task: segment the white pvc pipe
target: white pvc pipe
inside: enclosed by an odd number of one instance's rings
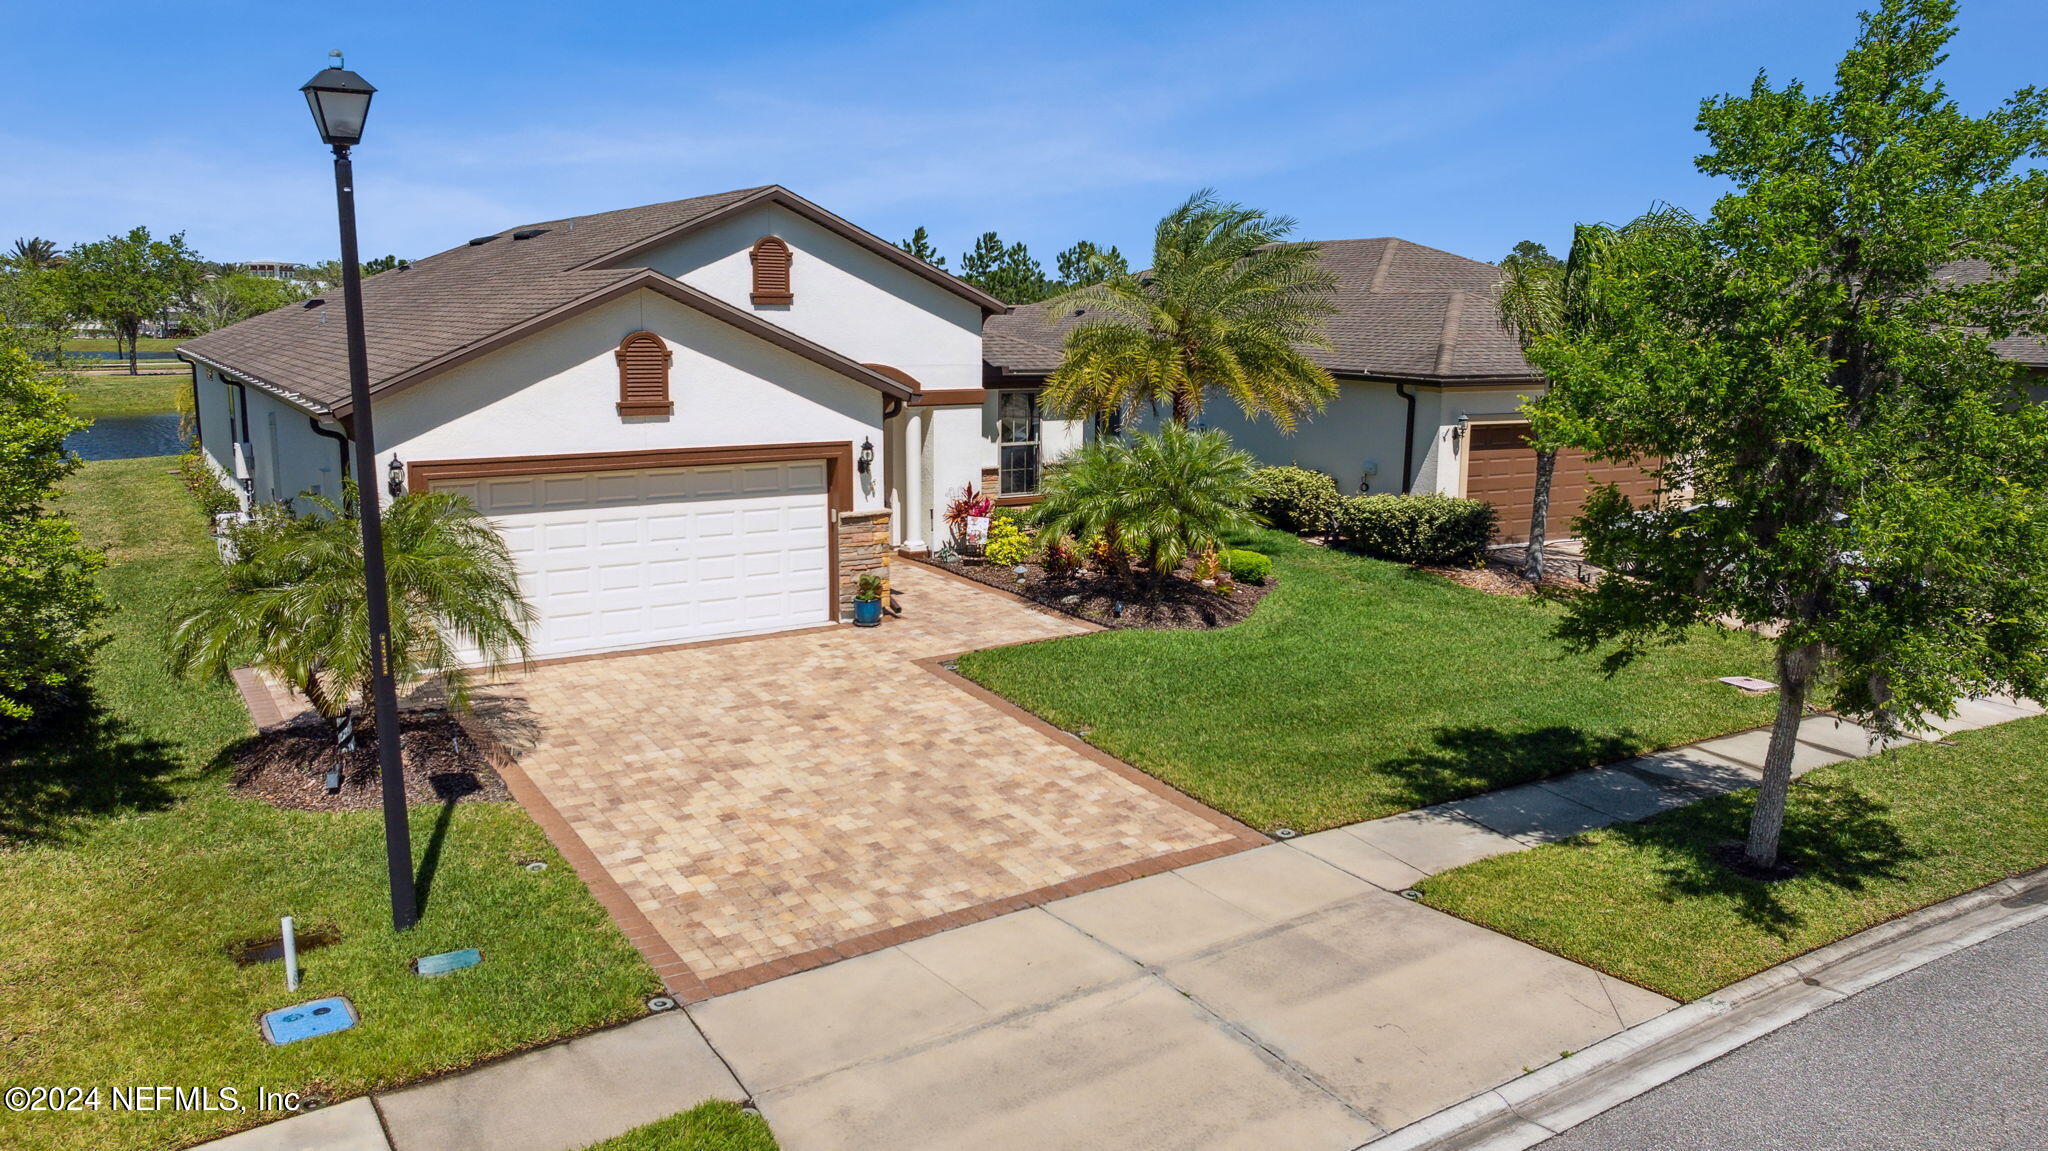
[[[300,977],[293,919],[287,915],[281,919],[281,935],[288,990],[297,991],[300,985]]]

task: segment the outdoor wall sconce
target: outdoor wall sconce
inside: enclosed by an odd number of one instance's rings
[[[404,465],[398,457],[393,456],[387,466],[387,490],[391,496],[395,498],[403,495],[406,489]]]
[[[858,458],[857,467],[859,472],[863,475],[869,474],[875,454],[871,439],[864,438]]]

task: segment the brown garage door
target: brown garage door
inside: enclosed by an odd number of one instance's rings
[[[1492,503],[1499,511],[1497,543],[1518,543],[1527,541],[1536,467],[1536,453],[1527,446],[1528,424],[1482,424],[1470,427],[1466,495]],[[1556,540],[1570,533],[1570,524],[1594,485],[1616,483],[1629,495],[1641,501],[1655,492],[1655,477],[1627,466],[1592,462],[1581,451],[1560,450],[1552,482],[1546,538]]]

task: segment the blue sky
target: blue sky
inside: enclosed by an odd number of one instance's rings
[[[1658,199],[1704,209],[1718,189],[1691,169],[1699,98],[1745,87],[1758,69],[1824,86],[1854,31],[1857,3],[1829,0],[1255,3],[637,3],[183,4],[32,1],[8,15],[7,76],[0,107],[0,244],[34,233],[68,244],[141,224],[187,236],[210,259],[318,259],[334,253],[330,173],[297,89],[336,47],[380,90],[357,164],[365,252],[421,256],[503,226],[770,182],[782,183],[894,241],[923,223],[950,257],[988,228],[1027,242],[1043,262],[1078,237],[1117,244],[1142,259],[1151,221],[1197,186],[1300,219],[1307,239],[1395,235],[1490,260],[1524,237],[1562,246],[1574,221],[1628,218]],[[1946,79],[1965,107],[1978,112],[2041,75],[2041,0],[1966,0]]]

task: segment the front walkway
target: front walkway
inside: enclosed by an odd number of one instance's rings
[[[1266,839],[935,667],[936,661],[970,649],[1081,633],[1086,626],[928,568],[898,563],[893,584],[904,612],[875,629],[840,627],[544,665],[479,693],[478,718],[515,761],[503,767],[508,782],[681,999],[698,999],[1011,910],[1254,846]]]

